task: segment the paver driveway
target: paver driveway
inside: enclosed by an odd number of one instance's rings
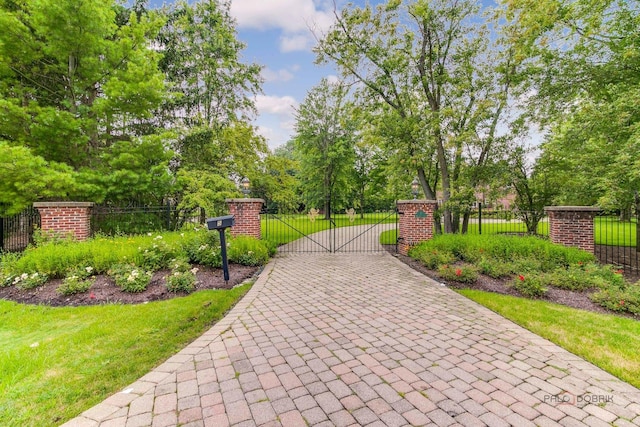
[[[383,426],[426,425],[498,426],[559,425],[640,425],[640,391],[558,347],[410,269],[388,254],[324,254],[279,256],[269,264],[247,296],[219,323],[190,346],[126,389],[66,424],[88,426],[192,425],[197,426],[343,426],[350,425]]]

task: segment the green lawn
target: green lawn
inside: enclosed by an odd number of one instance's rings
[[[637,387],[640,387],[640,321],[611,315],[606,315],[575,309],[538,300],[531,300],[473,290],[460,290],[461,294],[483,305],[535,333],[547,339]]]
[[[57,308],[24,305],[0,299],[0,409],[0,426],[51,426],[60,424],[103,400],[145,374],[199,336],[226,313],[233,304],[250,289],[248,284],[231,290],[201,291],[185,297],[139,305],[122,305],[114,304],[98,306]]]
[[[595,240],[596,244],[605,244],[615,246],[636,246],[636,234],[637,224],[635,219],[630,222],[620,222],[617,217],[603,217],[595,217]]]

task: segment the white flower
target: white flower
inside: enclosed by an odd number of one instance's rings
[[[190,270],[194,275],[199,271],[199,269],[195,267]]]
[[[133,282],[135,279],[136,278],[131,275],[129,275],[127,279],[128,282]]]
[[[155,237],[154,240],[160,239],[164,238],[160,235],[159,235]]]
[[[248,251],[248,255],[251,255],[255,252],[252,251]]]
[[[184,237],[184,233],[180,233],[180,236],[183,237]]]
[[[148,232],[150,233],[147,233],[147,236],[152,236],[152,233]]]
[[[24,280],[28,278],[29,277],[27,273],[23,273],[20,277],[20,280]]]
[[[208,245],[204,244],[199,247],[199,251],[202,251],[207,249],[208,247]]]
[[[176,276],[180,276],[180,272],[176,272],[178,271],[174,272],[174,274],[172,275]]]
[[[86,267],[85,269],[87,273],[91,273],[93,270],[93,268],[89,266],[90,267]]]
[[[38,277],[39,275],[37,272],[35,274],[34,272],[31,276],[32,279],[34,279]]]

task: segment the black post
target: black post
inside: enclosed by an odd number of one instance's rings
[[[480,236],[482,233],[482,203],[480,202],[478,202],[478,213],[479,231]]]
[[[4,218],[0,217],[0,251],[1,253],[4,248]]]
[[[225,233],[225,229],[219,229],[221,249],[222,264],[224,276],[225,284],[228,284],[229,278],[229,273],[227,256],[226,247]]]
[[[396,204],[395,211],[395,237],[396,235],[395,244],[395,253],[398,254],[399,238],[398,240],[399,234],[399,214],[398,209]]]
[[[171,201],[169,200],[167,201],[166,210],[166,216],[167,224],[166,222],[167,228],[167,230],[170,231],[171,229]]]

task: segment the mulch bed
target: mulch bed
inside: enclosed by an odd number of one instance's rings
[[[26,304],[39,304],[53,306],[68,306],[95,305],[109,303],[136,304],[168,299],[188,295],[184,293],[172,293],[167,290],[165,277],[171,273],[168,269],[155,272],[149,285],[145,291],[138,293],[122,292],[111,277],[104,275],[98,275],[92,287],[86,292],[69,296],[60,295],[56,290],[61,283],[62,279],[51,280],[41,287],[29,290],[21,290],[13,286],[0,288],[0,298]],[[196,290],[211,289],[229,289],[253,277],[259,273],[260,267],[252,267],[233,264],[229,264],[229,271],[230,280],[225,284],[222,269],[203,266],[196,266],[199,270],[196,275]]]
[[[438,275],[436,271],[428,269],[420,262],[410,257],[395,253],[395,246],[390,246],[386,249],[405,264],[438,282],[443,283],[447,286],[454,289],[472,289],[519,297],[523,296],[508,284],[509,279],[496,279],[480,274],[477,281],[473,283],[446,282]],[[603,314],[611,314],[623,317],[627,317],[639,320],[638,317],[628,313],[619,313],[608,310],[593,302],[589,298],[590,292],[579,292],[554,288],[550,287],[546,295],[542,300],[575,308]]]

